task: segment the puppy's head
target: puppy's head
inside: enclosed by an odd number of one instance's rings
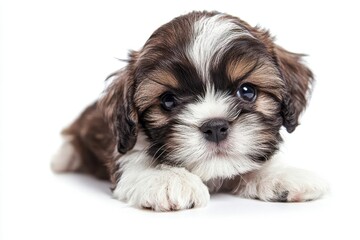
[[[143,128],[150,146],[146,150],[148,155],[158,162],[184,166],[198,175],[204,180],[219,177],[229,177],[258,168],[275,153],[281,140],[279,130],[282,125],[291,133],[296,128],[300,114],[306,106],[306,98],[312,79],[312,72],[301,63],[301,55],[291,53],[274,44],[268,32],[250,26],[239,19],[225,14],[202,12],[194,12],[175,19],[156,30],[140,51],[131,53],[128,65],[116,74],[117,78],[110,84],[100,102],[107,118],[117,137],[118,151],[124,153],[133,148],[137,138],[138,129]]]

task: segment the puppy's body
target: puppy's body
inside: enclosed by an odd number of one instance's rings
[[[225,14],[202,12],[194,12],[175,19],[159,28],[149,39],[140,51],[131,53],[128,65],[112,76],[113,80],[99,101],[91,106],[63,133],[66,139],[60,152],[53,162],[53,169],[57,171],[84,171],[112,180],[114,197],[140,207],[150,208],[161,211],[190,208],[194,206],[205,206],[209,199],[209,192],[226,191],[245,197],[256,198],[268,201],[304,201],[321,197],[327,185],[306,171],[274,166],[273,159],[282,140],[279,131],[282,125],[291,133],[296,128],[300,114],[306,106],[306,100],[312,80],[312,73],[301,61],[301,55],[290,53],[274,44],[268,32],[250,26],[237,18]]]

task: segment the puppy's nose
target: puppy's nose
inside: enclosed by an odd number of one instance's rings
[[[211,119],[203,124],[200,128],[204,135],[206,140],[218,143],[226,138],[228,134],[229,128],[229,122],[224,119]]]

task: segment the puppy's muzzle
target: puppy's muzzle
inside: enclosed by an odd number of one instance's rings
[[[227,120],[223,119],[212,119],[207,121],[200,127],[200,131],[202,131],[206,140],[213,142],[218,143],[222,141],[227,138],[229,130],[229,123]]]

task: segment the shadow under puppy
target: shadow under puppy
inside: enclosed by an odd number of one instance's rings
[[[141,50],[131,52],[127,66],[112,75],[110,83],[99,100],[87,108],[73,124],[62,132],[65,142],[52,163],[53,170],[57,172],[74,171],[87,172],[112,181],[114,197],[135,206],[163,211],[202,207],[208,203],[211,192],[226,191],[242,197],[260,199],[266,201],[304,201],[320,198],[326,191],[328,185],[308,171],[279,166],[273,162],[282,139],[278,130],[283,126],[292,133],[298,124],[298,118],[305,107],[313,79],[312,73],[301,61],[302,55],[291,53],[276,45],[268,32],[256,27],[252,27],[238,18],[217,12],[193,12],[177,18],[162,26],[153,33]]]

